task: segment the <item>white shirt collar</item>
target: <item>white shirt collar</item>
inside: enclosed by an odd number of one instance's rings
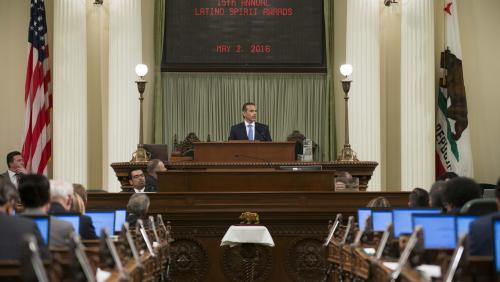
[[[247,129],[249,125],[253,125],[251,126],[255,127],[255,122],[251,122],[250,124],[247,120],[244,120],[245,126]]]
[[[16,174],[16,173],[12,171],[9,169],[8,168],[8,173],[10,178],[14,177]]]
[[[134,188],[134,191],[137,193],[144,193],[145,189],[145,187],[141,188],[143,189],[138,189]]]

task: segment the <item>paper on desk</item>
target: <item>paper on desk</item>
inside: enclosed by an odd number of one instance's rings
[[[415,268],[422,273],[425,277],[429,279],[430,282],[431,278],[437,278],[441,277],[441,267],[437,265],[436,265],[423,264]]]
[[[96,275],[96,281],[99,282],[103,282],[107,280],[111,275],[111,273],[107,271],[102,270],[99,268],[97,268]]]
[[[393,271],[396,270],[397,266],[398,268],[398,263],[396,262],[383,262],[383,265]]]

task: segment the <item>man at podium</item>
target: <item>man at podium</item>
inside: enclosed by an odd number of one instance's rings
[[[267,125],[256,122],[257,115],[257,111],[255,103],[248,102],[243,105],[242,110],[242,115],[245,121],[232,126],[230,133],[229,140],[249,140],[272,141],[268,126]]]

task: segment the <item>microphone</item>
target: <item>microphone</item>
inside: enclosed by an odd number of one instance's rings
[[[254,160],[258,160],[266,163],[270,163],[270,161],[266,159],[252,156],[241,154],[235,154],[234,157],[236,158],[240,158]]]

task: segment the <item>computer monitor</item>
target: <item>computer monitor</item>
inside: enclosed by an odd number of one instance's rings
[[[114,231],[115,229],[115,213],[112,209],[111,211],[89,211],[85,213],[88,216],[92,218],[92,220],[97,236],[100,237],[102,228],[107,228],[108,232],[110,233]]]
[[[453,249],[455,248],[457,243],[456,236],[456,231],[455,216],[451,215],[425,214],[412,214],[413,228],[417,226],[422,226],[423,232],[424,249],[430,250]]]
[[[114,232],[120,232],[124,223],[126,220],[126,210],[124,209],[118,209],[116,210],[115,211],[115,223]]]
[[[71,223],[75,231],[75,233],[80,234],[80,218],[81,220],[80,214],[74,213],[76,214],[55,214],[51,215],[52,217]]]
[[[358,221],[359,229],[361,230],[365,230],[366,226],[366,218],[367,220],[368,216],[371,216],[372,210],[369,208],[359,208],[358,211]]]
[[[390,223],[392,223],[392,210],[372,210],[372,217],[373,231],[377,232],[381,232],[385,231]]]
[[[466,235],[469,233],[470,223],[478,218],[479,218],[479,216],[469,215],[457,215],[456,218],[456,223],[457,239],[461,237],[459,236]]]
[[[50,220],[49,216],[39,215],[23,215],[23,216],[31,219],[36,223],[42,237],[43,241],[47,247],[49,245],[50,233]]]
[[[393,230],[394,235],[397,239],[401,234],[410,234],[413,232],[412,219],[412,215],[417,213],[422,214],[430,213],[431,214],[437,214],[441,212],[441,209],[437,208],[394,208],[392,212],[392,216]]]
[[[493,218],[493,226],[494,246],[494,250],[495,268],[497,273],[497,277],[499,277],[500,269],[500,218],[496,217],[498,218]]]
[[[151,154],[149,159],[159,159],[165,162],[168,161],[168,145],[166,144],[143,144],[143,148]]]

